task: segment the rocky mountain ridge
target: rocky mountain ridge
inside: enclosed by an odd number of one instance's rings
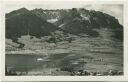
[[[119,24],[118,20],[114,17],[105,13],[98,11],[91,10],[87,10],[83,8],[74,8],[70,9],[50,10],[36,9],[32,10],[33,13],[39,17],[46,20],[46,21],[51,23],[55,25],[64,30],[68,31],[68,32],[76,34],[83,33],[87,34],[91,36],[98,36],[99,33],[94,30],[96,29],[107,28],[112,30],[115,35],[112,37],[116,37],[118,39],[122,40],[123,34],[123,26]],[[48,18],[45,18],[46,17]]]
[[[120,40],[123,40],[123,26],[119,24],[118,20],[114,17],[99,11],[89,10],[82,8],[76,9],[78,8],[67,9],[53,10],[35,9],[30,11],[25,8],[20,8],[22,9],[16,10],[6,14],[6,38],[9,38],[14,40],[24,35],[28,35],[35,36],[38,38],[49,35],[57,30],[59,30],[63,31],[67,33],[78,35],[81,34],[85,34],[91,37],[98,37],[100,33],[97,30],[103,29],[102,28],[111,30],[114,33],[109,37],[113,37]]]

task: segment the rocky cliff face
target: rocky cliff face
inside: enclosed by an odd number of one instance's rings
[[[118,20],[114,17],[102,12],[98,11],[91,10],[87,10],[83,8],[78,9],[74,8],[73,9],[61,10],[50,10],[36,9],[32,11],[35,14],[39,17],[46,20],[51,23],[62,29],[71,33],[78,34],[80,33],[84,33],[91,36],[95,37],[99,35],[99,33],[94,29],[98,29],[105,28],[110,30],[110,28],[112,32],[113,30],[113,34],[114,33],[112,37],[114,37],[121,40],[123,39],[123,26],[119,24]]]
[[[47,10],[39,9],[35,9],[31,11],[31,12],[42,19],[47,21],[51,23],[54,23],[63,17],[64,17],[67,13],[68,15],[67,10]]]

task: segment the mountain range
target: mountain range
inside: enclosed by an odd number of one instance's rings
[[[112,32],[111,36],[109,36],[122,41],[123,39],[123,26],[119,24],[118,20],[114,17],[102,12],[93,10],[87,10],[83,8],[62,9],[52,10],[37,9],[29,10],[25,8],[20,8],[22,9],[15,10],[9,13],[6,13],[6,38],[8,38],[14,40],[24,35],[28,35],[34,36],[38,38],[40,38],[44,36],[49,36],[53,32],[60,30],[64,32],[76,35],[83,34],[85,34],[89,36],[90,37],[98,37],[100,36],[100,32],[97,30],[106,29],[107,29]]]

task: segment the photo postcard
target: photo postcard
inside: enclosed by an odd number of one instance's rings
[[[107,1],[94,1],[90,2],[82,1],[74,1],[68,0],[70,1],[61,0],[63,1],[3,1],[2,10],[4,17],[2,28],[3,32],[4,32],[3,36],[4,40],[3,49],[4,54],[2,54],[3,60],[3,72],[5,77],[23,76],[27,77],[31,76],[35,77],[42,76],[61,76],[65,77],[70,76],[75,77],[77,76],[85,78],[94,76],[95,77],[103,76],[104,77],[116,77],[114,76],[121,77],[126,76],[126,64],[125,59],[127,61],[128,57],[126,56],[128,52],[125,52],[126,44],[126,35],[125,33],[127,29],[126,24],[126,9],[125,2]]]

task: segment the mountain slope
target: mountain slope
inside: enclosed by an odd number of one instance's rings
[[[22,9],[15,10],[11,12],[6,14],[6,19],[13,17],[17,15],[19,15],[23,13],[30,11],[25,8],[20,8]]]
[[[30,35],[38,37],[38,38],[42,36],[49,35],[50,33],[51,32],[57,29],[58,28],[54,25],[50,23],[49,23],[46,21],[40,18],[33,14],[29,11],[24,11],[26,12],[22,12],[17,15],[18,14],[13,14],[13,12],[7,14],[8,18],[7,16],[6,23],[6,37],[8,38],[15,39],[24,35],[27,35],[29,33]],[[12,14],[14,15],[11,15]]]

